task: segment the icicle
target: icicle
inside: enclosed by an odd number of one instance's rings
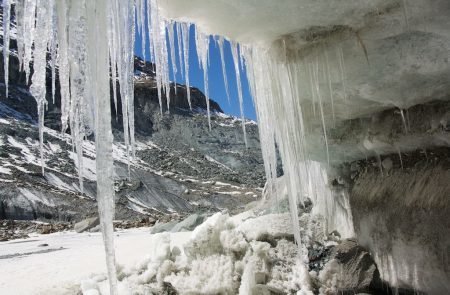
[[[189,72],[189,44],[190,38],[189,36],[190,24],[186,23],[181,23],[183,24],[180,24],[182,34],[183,42],[183,53],[184,57],[183,58],[184,62],[185,74],[185,79],[187,98],[190,110],[192,110],[191,97],[190,89]]]
[[[19,64],[19,69],[22,70],[23,68],[24,45],[24,39],[23,41],[24,33],[24,18],[25,0],[16,0],[16,2],[14,6],[15,8],[15,14],[17,33],[16,38],[17,44],[17,48]]]
[[[135,4],[134,7],[136,20],[137,26],[137,32],[141,37],[142,38],[142,30],[143,32],[142,23],[143,23],[142,18],[142,14],[141,14],[143,6],[143,0],[134,0]],[[142,40],[141,41],[141,47],[142,45]]]
[[[85,43],[87,36],[85,17],[85,1],[78,1],[71,4],[68,16],[69,16],[68,33],[69,37],[68,42],[68,57],[70,72],[70,86],[71,100],[69,114],[70,126],[73,144],[77,155],[78,170],[80,189],[82,193],[84,191],[83,178],[83,140],[85,136],[85,132],[84,115],[87,115],[85,109],[85,101],[87,86],[87,49]]]
[[[326,126],[323,108],[321,91],[320,91],[319,70],[319,61],[317,56],[316,64],[315,68],[313,70],[314,81],[316,93],[318,100],[320,113],[321,117],[323,133],[324,134],[325,142],[327,157],[327,162],[329,166],[330,162],[328,140],[327,135]]]
[[[111,78],[113,94],[113,99],[115,111],[115,117],[118,122],[118,104],[117,99],[118,101],[117,84],[117,76],[118,72],[116,59],[117,57],[116,51],[118,40],[115,39],[118,38],[116,33],[117,29],[116,28],[116,24],[114,20],[118,17],[117,12],[117,3],[112,1],[111,6],[111,11],[109,17],[109,28],[108,32],[109,52],[110,69],[111,73]]]
[[[163,114],[162,97],[162,89],[164,89],[167,102],[167,107],[169,110],[170,100],[170,85],[168,65],[168,54],[166,38],[166,23],[164,19],[160,18],[158,5],[156,0],[150,0],[150,14],[149,27],[152,45],[151,50],[152,59],[156,67],[156,79],[158,91],[158,96],[160,104],[161,114]]]
[[[61,123],[62,127],[61,131],[63,134],[67,130],[69,118],[70,106],[70,93],[69,80],[70,78],[68,56],[68,37],[67,33],[68,19],[67,15],[68,7],[66,1],[56,1],[57,18],[58,26],[57,33],[58,31],[58,52],[57,59],[59,67],[60,94],[61,98]]]
[[[138,22],[138,29],[139,33],[141,36],[141,50],[144,62],[145,62],[146,58],[146,41],[147,35],[145,23],[145,13],[147,9],[147,0],[137,0],[136,9],[137,10],[138,10],[136,14],[138,19],[137,24]]]
[[[115,260],[114,239],[113,223],[114,213],[114,198],[113,179],[114,173],[112,153],[112,146],[113,140],[111,127],[109,63],[108,58],[108,35],[107,30],[109,22],[108,21],[109,1],[105,0],[98,0],[96,1],[87,1],[86,13],[89,28],[97,28],[89,31],[87,43],[89,63],[90,65],[89,81],[92,86],[92,98],[95,98],[95,117],[96,163],[96,171],[102,173],[97,173],[97,200],[99,209],[100,219],[105,249],[110,290],[110,294],[117,295],[117,281]]]
[[[207,114],[208,120],[209,130],[211,130],[210,107],[209,95],[208,74],[209,47],[209,36],[198,30],[198,27],[195,31],[195,41],[199,62],[200,67],[203,71],[204,87],[205,96],[207,109]]]
[[[343,91],[344,97],[344,101],[348,100],[347,99],[346,79],[346,74],[345,63],[344,58],[343,51],[342,47],[338,47],[337,52],[339,63],[339,67],[341,75],[341,80]]]
[[[24,45],[23,60],[23,64],[24,70],[26,74],[26,81],[29,82],[30,72],[30,64],[32,60],[32,50],[34,42],[35,32],[35,18],[30,17],[36,15],[36,0],[25,0],[24,8],[24,12],[23,17],[24,15],[23,34]]]
[[[181,27],[180,23],[175,23],[177,36],[177,42],[178,58],[180,66],[179,70],[181,73],[182,78],[184,78],[183,64],[182,53],[183,48],[182,41],[182,34]]]
[[[230,96],[229,91],[228,82],[225,64],[224,51],[224,40],[222,36],[219,36],[219,38],[217,40],[218,45],[220,54],[222,69],[222,74],[227,97],[228,103],[230,103]]]
[[[402,119],[403,125],[405,132],[405,134],[408,134],[408,129],[407,124],[403,110],[404,109],[399,109],[399,113],[400,113]]]
[[[46,57],[47,51],[49,33],[51,24],[48,18],[48,13],[50,9],[49,4],[50,2],[46,0],[37,0],[36,4],[39,8],[36,15],[36,33],[38,37],[34,42],[33,59],[34,57],[34,73],[32,79],[32,84],[30,87],[30,92],[37,102],[40,148],[40,152],[42,171],[43,176],[44,174],[44,168],[45,166],[43,150],[43,138],[44,118],[45,106],[47,102],[46,99],[46,71],[47,61]]]
[[[131,154],[128,159],[128,178],[131,179],[130,162],[135,156],[135,132],[134,109],[134,55],[135,33],[135,25],[133,20],[134,18],[134,14],[130,20],[131,30],[131,42],[129,43],[129,47],[127,52],[129,60],[128,65],[128,77],[127,81],[128,93],[129,96],[127,108],[128,107],[129,118],[128,119],[130,143],[130,150]],[[143,29],[145,31],[144,26]]]
[[[10,37],[10,18],[11,4],[10,0],[3,0],[2,6],[3,10],[3,47],[4,67],[4,71],[5,91],[5,95],[7,99],[8,97],[9,72],[9,59]]]
[[[406,118],[407,126],[408,130],[411,130],[411,123],[409,113],[409,109],[406,109]]]
[[[176,82],[176,75],[178,71],[175,57],[175,43],[174,28],[175,24],[171,22],[167,24],[168,36],[169,43],[170,49],[170,55],[172,66],[172,70],[173,74],[174,82]]]
[[[235,69],[237,85],[240,110],[244,140],[245,146],[248,147],[246,132],[245,121],[243,103],[243,98],[241,80],[240,74],[239,61],[237,44],[233,42],[231,42],[231,48],[233,59]]]
[[[313,115],[316,116],[316,94],[314,76],[314,68],[312,64],[313,63],[309,63],[308,69],[309,73],[310,81],[311,91],[312,107]]]
[[[399,148],[397,147],[396,146],[398,157],[399,155],[399,159],[401,166],[402,171],[404,169],[403,164],[401,152]]]
[[[51,68],[52,90],[52,102],[55,106],[56,83],[56,73],[57,51],[57,24],[56,7],[54,3],[54,0],[51,0],[51,15],[52,23],[50,47]]]

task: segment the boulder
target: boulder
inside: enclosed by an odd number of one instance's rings
[[[166,223],[157,223],[151,228],[150,233],[153,234],[171,231],[172,229],[178,222],[177,220],[172,220]]]
[[[331,260],[325,265],[324,269],[320,272],[319,277],[323,285],[326,290],[337,290],[339,294],[353,294],[359,292],[372,292],[378,290],[382,290],[382,283],[378,269],[372,257],[369,252],[355,241],[349,239],[343,241],[333,249],[331,256]]]
[[[93,218],[88,218],[84,220],[79,222],[74,225],[74,229],[77,233],[81,233],[97,226],[98,224],[99,226],[99,218],[97,217],[91,217]]]
[[[55,232],[55,231],[52,226],[51,224],[45,224],[39,228],[37,232],[40,234],[49,234]]]
[[[176,224],[171,230],[171,232],[173,232],[192,231],[193,230],[205,220],[206,216],[205,214],[192,214],[182,221]]]

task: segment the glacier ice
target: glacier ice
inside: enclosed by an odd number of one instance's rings
[[[230,103],[230,98],[228,82],[226,71],[225,61],[224,54],[224,40],[222,36],[220,36],[216,39],[219,49],[220,56],[222,68],[222,73],[224,81],[225,88],[228,102]]]
[[[8,77],[9,69],[9,53],[10,31],[10,21],[11,3],[9,0],[5,0],[2,4],[3,14],[3,28],[4,36],[3,34],[4,39],[3,54],[4,62],[5,84],[6,88],[6,92],[5,96],[8,97],[8,85],[9,75]]]
[[[243,104],[242,84],[241,84],[240,63],[242,55],[239,55],[238,50],[238,45],[234,42],[231,43],[231,48],[233,59],[235,69],[235,73],[237,82],[238,95],[240,111],[241,116],[244,139],[245,145],[248,146],[245,127],[245,122]]]
[[[38,104],[41,147],[43,143],[44,108],[47,102],[46,86],[47,52],[50,51],[50,65],[52,72],[52,98],[54,94],[55,67],[58,67],[61,93],[62,132],[70,127],[79,163],[80,183],[82,187],[82,154],[84,137],[93,131],[96,137],[97,171],[98,202],[106,253],[111,293],[117,292],[112,223],[114,212],[112,145],[110,102],[110,78],[112,82],[113,101],[117,112],[119,95],[122,103],[124,138],[130,162],[134,153],[134,104],[133,75],[135,30],[141,34],[143,53],[148,40],[150,47],[150,56],[155,65],[157,90],[162,115],[164,95],[169,111],[171,90],[169,60],[172,60],[172,74],[180,72],[184,75],[188,102],[191,107],[189,72],[189,46],[191,23],[188,19],[180,17],[185,13],[188,17],[194,12],[178,1],[141,0],[137,1],[107,0],[90,1],[84,0],[15,0],[19,60],[28,78],[32,61],[34,66],[30,90]],[[276,184],[277,146],[282,158],[294,235],[300,249],[302,243],[298,219],[298,204],[311,197],[327,216],[332,216],[335,205],[329,192],[326,200],[310,195],[318,196],[317,188],[326,186],[322,170],[309,160],[306,139],[305,117],[318,117],[323,131],[322,142],[329,161],[328,142],[326,131],[329,121],[328,110],[324,109],[325,98],[329,96],[332,103],[337,99],[347,100],[347,71],[341,46],[319,49],[320,54],[307,59],[301,56],[288,56],[286,40],[272,42],[281,26],[274,26],[273,30],[268,30],[261,40],[254,40],[252,36],[243,36],[241,32],[231,32],[226,38],[230,43],[236,77],[244,138],[246,142],[241,75],[241,70],[246,69],[250,87],[257,114],[266,175],[271,188]],[[194,30],[198,61],[203,72],[209,124],[210,128],[208,89],[209,49],[212,33],[221,33],[225,29],[197,25]],[[363,15],[384,1],[365,0],[355,6],[356,22],[360,22]],[[218,37],[223,72],[225,73],[223,37]],[[297,11],[299,2],[290,0],[281,8]],[[322,22],[332,24],[332,20],[342,16],[333,12],[321,19]],[[346,214],[348,207],[343,195],[343,212],[336,219],[352,220]],[[310,89],[301,89],[298,83],[302,79],[310,82]],[[300,101],[304,95],[309,96],[310,105],[305,107]],[[4,46],[5,72],[7,72],[8,46]],[[5,43],[9,38],[9,24],[4,23]],[[309,275],[304,271],[299,274],[307,283]],[[3,1],[4,8],[8,10],[12,1]],[[294,25],[289,23],[283,23],[283,31]],[[176,61],[175,43],[177,43],[179,68]],[[276,4],[264,0],[265,5],[271,7]],[[314,188],[314,193],[306,194],[307,188]],[[210,5],[201,0],[196,0],[192,2]],[[258,24],[265,28],[272,22],[268,20],[267,24]],[[225,85],[228,92],[228,83],[224,74]],[[223,4],[219,0],[215,5],[219,7]],[[42,153],[42,170],[45,164]],[[223,17],[223,12],[219,12],[218,18]],[[339,82],[342,89],[336,90]],[[327,1],[320,0],[321,6]],[[243,20],[238,18],[237,25]],[[334,105],[332,112],[335,118]],[[349,221],[346,226],[352,227]]]

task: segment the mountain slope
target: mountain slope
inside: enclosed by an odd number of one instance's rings
[[[116,219],[138,219],[148,215],[161,220],[169,214],[181,215],[200,210],[238,210],[258,196],[264,183],[264,175],[256,123],[247,121],[249,147],[244,146],[240,119],[223,114],[219,105],[211,99],[212,121],[213,128],[209,132],[205,108],[205,97],[199,89],[191,88],[193,110],[189,110],[186,99],[186,86],[173,83],[170,114],[165,108],[162,117],[160,112],[152,65],[135,58],[135,85],[136,157],[130,164],[130,175],[128,175],[128,160],[125,156],[126,148],[123,143],[120,102],[116,113],[113,105],[113,119],[116,203]],[[5,84],[0,84],[0,181],[0,219],[55,220],[76,221],[96,214],[95,191],[95,146],[90,135],[85,141],[83,163],[84,192],[81,192],[78,177],[77,159],[72,146],[70,134],[60,134],[60,101],[58,79],[56,90],[55,102],[52,101],[50,74],[47,79],[47,93],[48,107],[46,111],[44,145],[45,175],[41,175],[37,125],[36,120],[36,104],[29,92],[24,73],[20,71],[14,48],[15,40],[11,41],[9,96],[5,98]],[[4,81],[3,59],[0,59],[0,81]]]

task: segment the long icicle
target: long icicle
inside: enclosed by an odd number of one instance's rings
[[[10,36],[10,18],[11,4],[10,0],[3,0],[2,6],[3,10],[3,47],[4,67],[4,71],[5,91],[5,95],[7,99],[8,97],[9,72],[9,58]]]
[[[183,54],[185,73],[185,79],[187,98],[190,110],[192,110],[191,97],[190,89],[189,72],[189,46],[190,36],[189,38],[190,32],[189,33],[190,28],[190,24],[186,23],[180,24],[181,28],[182,35],[183,41]]]
[[[46,95],[46,72],[47,60],[46,58],[50,25],[49,19],[47,13],[50,8],[49,6],[50,2],[46,0],[37,0],[36,4],[39,8],[37,11],[35,25],[36,34],[40,38],[36,38],[33,43],[34,45],[33,55],[34,61],[34,73],[32,77],[32,84],[30,87],[30,92],[37,102],[38,114],[39,137],[41,165],[42,175],[44,175],[44,166],[45,168],[43,145],[43,133],[44,125],[45,105],[47,104]]]
[[[240,71],[239,60],[238,51],[238,47],[237,43],[232,42],[231,45],[232,54],[234,63],[236,78],[238,93],[239,104],[242,123],[242,125],[244,140],[245,146],[248,147],[246,132],[245,119],[244,114],[243,99],[242,88]]]
[[[230,98],[228,82],[226,70],[224,52],[224,38],[221,36],[219,36],[217,40],[218,45],[219,49],[220,56],[222,68],[222,74],[227,97],[228,103],[230,103]]]
[[[200,67],[203,71],[204,88],[206,104],[207,108],[207,114],[209,130],[211,130],[210,105],[209,96],[208,73],[209,49],[209,36],[198,30],[198,27],[195,31],[195,40]]]
[[[179,70],[181,74],[181,77],[184,78],[183,62],[182,53],[183,52],[182,37],[181,24],[178,22],[176,22],[175,25],[176,26],[177,42],[178,57],[179,63]]]
[[[68,32],[69,38],[68,42],[70,74],[70,83],[71,101],[69,114],[70,126],[73,144],[77,157],[78,171],[80,190],[83,194],[84,189],[83,178],[83,141],[85,134],[83,113],[85,113],[84,103],[86,95],[87,83],[87,49],[85,43],[87,32],[87,26],[85,17],[85,10],[84,1],[78,1],[71,4],[69,12],[69,18]]]
[[[108,21],[109,1],[105,0],[98,0],[96,1],[87,1],[86,11],[88,24],[89,28],[97,28],[92,30],[88,36],[87,45],[88,46],[90,70],[90,80],[95,101],[95,131],[96,151],[97,155],[96,160],[97,182],[97,199],[100,217],[100,221],[105,249],[110,291],[110,295],[118,295],[114,242],[113,217],[114,219],[114,196],[113,181],[114,171],[112,153],[112,149],[113,139],[111,127],[110,82],[108,52],[108,35],[106,31],[108,26]]]
[[[170,51],[170,55],[172,67],[173,77],[174,80],[173,80],[176,84],[176,75],[178,71],[177,66],[175,55],[175,35],[174,37],[175,32],[174,28],[175,24],[172,22],[168,22],[167,25],[168,36]]]

